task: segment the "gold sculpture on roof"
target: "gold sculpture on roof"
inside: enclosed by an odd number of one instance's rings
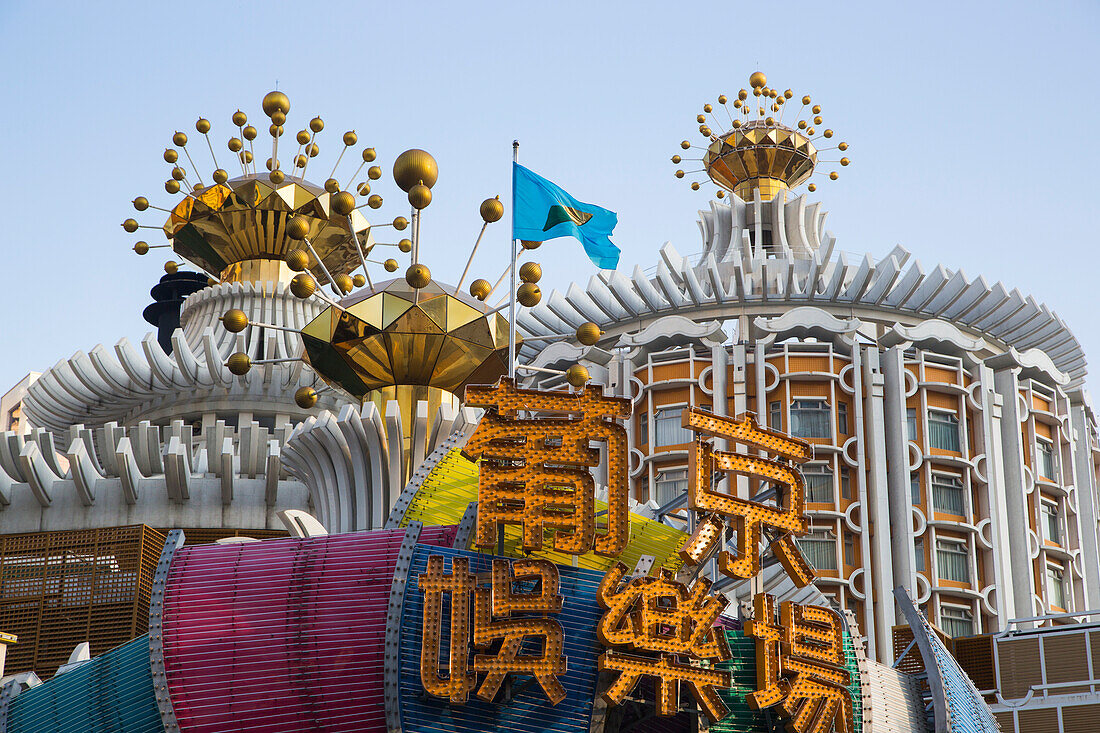
[[[801,97],[801,105],[792,115],[796,120],[785,125],[784,117],[789,108],[798,104],[791,88],[782,92],[767,86],[767,77],[759,71],[750,76],[750,90],[741,89],[731,106],[725,94],[717,99],[729,120],[729,128],[719,132],[712,129],[724,126],[711,104],[705,104],[697,119],[700,134],[707,140],[705,147],[694,146],[687,140],[680,142],[683,150],[701,149],[702,157],[690,159],[701,161],[703,168],[693,173],[705,173],[720,189],[717,195],[722,199],[728,190],[743,200],[752,200],[754,190],[759,190],[759,200],[770,200],[783,191],[795,188],[810,179],[820,162],[834,162],[846,167],[850,161],[846,156],[834,161],[822,161],[818,154],[830,150],[846,151],[849,145],[843,141],[833,147],[820,148],[821,140],[829,141],[834,135],[833,130],[822,128],[821,105],[814,104],[809,94]],[[684,159],[679,154],[672,157],[672,162],[679,165]],[[834,169],[827,176],[835,181],[839,174]],[[682,179],[687,173],[679,168],[675,175]],[[701,184],[697,181],[690,185],[697,191]],[[816,184],[809,183],[808,190],[816,191]]]

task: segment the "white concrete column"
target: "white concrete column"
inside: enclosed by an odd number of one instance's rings
[[[867,463],[868,485],[867,523],[871,530],[871,551],[869,568],[874,577],[874,585],[878,592],[873,599],[875,626],[879,641],[878,660],[889,665],[893,662],[892,644],[887,642],[895,624],[895,604],[892,590],[894,586],[891,553],[890,517],[884,408],[884,379],[880,365],[880,355],[876,346],[863,347],[863,388],[865,452]]]
[[[1082,554],[1087,609],[1100,609],[1100,543],[1098,539],[1097,500],[1097,488],[1088,437],[1091,412],[1087,393],[1083,387],[1069,393],[1071,409],[1071,424],[1073,432],[1072,452],[1076,478],[1077,506],[1080,529],[1080,547]]]
[[[892,560],[893,583],[903,585],[911,597],[917,597],[912,504],[910,494],[910,482],[908,437],[906,433],[906,413],[904,351],[902,347],[897,346],[886,350],[882,357],[882,367],[884,382],[884,434],[887,465],[887,483],[889,498],[890,553]]]
[[[852,370],[853,376],[857,461],[856,474],[859,503],[861,557],[863,561],[864,571],[863,575],[865,596],[863,603],[865,625],[874,626],[863,630],[867,638],[867,653],[870,658],[878,660],[878,650],[880,646],[892,646],[887,635],[891,632],[876,615],[874,610],[876,589],[875,574],[867,570],[867,561],[871,556],[871,527],[869,517],[869,492],[867,476],[867,461],[865,448],[867,439],[865,420],[863,380],[861,350],[857,344],[852,347]]]
[[[711,347],[711,377],[713,390],[712,397],[712,408],[715,415],[724,416],[728,415],[728,391],[727,387],[728,373],[728,354],[724,344],[716,344]],[[715,446],[716,450],[728,450],[728,441],[724,439],[715,439]]]
[[[987,498],[991,523],[991,539],[993,550],[994,581],[996,585],[996,603],[999,625],[998,630],[1004,629],[1012,618],[1029,615],[1026,611],[1018,614],[1015,610],[1015,597],[1011,589],[1011,557],[1010,553],[1011,535],[1006,502],[1004,463],[1004,453],[1001,434],[1004,399],[995,391],[994,372],[988,366],[982,365],[979,371],[981,385],[979,395],[982,406],[982,428],[983,440],[982,449],[986,456]]]

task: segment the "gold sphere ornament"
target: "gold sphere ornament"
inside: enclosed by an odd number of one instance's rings
[[[700,185],[698,182],[694,182],[690,185],[693,191],[697,191],[700,189]]]
[[[226,362],[226,366],[232,374],[239,376],[246,374],[251,369],[251,359],[246,353],[238,352],[231,355]]]
[[[333,281],[338,291],[342,294],[349,294],[353,288],[353,278],[346,274],[338,274],[333,276]]]
[[[348,216],[356,207],[356,203],[354,195],[346,191],[340,191],[332,196],[331,201],[332,210],[340,216]]]
[[[813,120],[815,125],[819,125],[823,123],[823,118],[820,116],[816,116]]]
[[[697,122],[700,123],[705,123],[706,119],[705,115],[701,114],[697,116]]]
[[[709,113],[712,112],[713,107],[709,104],[705,104],[703,108],[705,113]]]
[[[542,245],[542,241],[525,240],[521,240],[521,245],[524,249],[529,250],[533,250],[537,249]]]
[[[673,155],[670,160],[675,164],[679,164],[682,160],[681,156],[677,155]]]
[[[315,117],[310,121],[309,126],[312,132],[317,133],[321,132],[324,127],[324,123],[321,117]]]
[[[685,150],[686,150],[690,149],[691,145],[690,141],[685,140],[680,143],[681,148]]]
[[[289,113],[290,107],[290,103],[287,95],[282,92],[276,91],[272,91],[265,95],[262,102],[262,108],[265,114],[270,116],[279,111],[285,114]]]
[[[484,301],[488,296],[493,288],[487,280],[479,278],[470,283],[469,291],[471,296],[480,301]]]
[[[416,263],[407,268],[405,276],[405,281],[412,287],[418,289],[425,287],[431,282],[431,274],[429,268],[425,265],[421,263]]]
[[[192,192],[197,194],[204,190],[205,186],[201,184],[195,184],[192,188]]]
[[[352,282],[354,287],[359,288],[363,287],[367,283],[365,276],[361,274],[355,274],[352,278]]]
[[[281,137],[284,131],[282,126],[273,123],[269,127],[269,133],[271,137],[276,138]]]
[[[175,180],[179,181],[183,180],[186,176],[186,171],[181,167],[177,166],[172,169],[172,176]]]
[[[303,299],[312,295],[316,290],[317,284],[313,277],[307,273],[302,272],[296,275],[291,279],[290,288],[293,295],[298,298]]]
[[[808,127],[806,131],[808,135],[812,135],[811,136],[815,134],[815,128],[811,126],[809,127]]]
[[[232,122],[236,127],[241,127],[247,123],[247,115],[239,109],[232,115]]]
[[[295,157],[294,164],[296,168],[303,168],[306,166],[308,158],[304,155],[300,154]]]
[[[570,367],[566,372],[566,379],[569,384],[575,388],[581,388],[587,383],[590,377],[589,372],[586,367],[578,364]]]
[[[138,241],[134,246],[134,251],[139,255],[144,255],[148,253],[150,248],[147,242],[143,241]]]
[[[718,199],[723,199],[726,195],[724,190],[718,190],[716,194],[716,195]]]
[[[720,95],[717,100],[719,104],[725,105],[726,104],[728,100],[726,96],[727,95]]]
[[[762,72],[756,71],[749,78],[750,85],[755,89],[764,87],[767,81],[766,75]]]
[[[394,228],[398,231],[402,231],[407,228],[409,223],[407,219],[403,216],[399,216],[394,219],[392,223]]]
[[[420,210],[424,209],[431,203],[432,197],[431,191],[424,183],[419,183],[408,190],[408,198],[409,202],[415,209]]]
[[[371,180],[377,180],[381,178],[382,174],[382,169],[378,166],[373,166],[368,169],[368,178]]]
[[[847,143],[846,142],[842,142],[838,145],[838,149],[842,151],[846,151],[849,147]]]
[[[829,176],[830,180],[834,180],[834,181],[838,179],[839,175],[838,173],[834,171],[835,172],[830,172]]]
[[[200,117],[196,122],[195,127],[197,132],[204,135],[209,132],[211,128],[211,124],[208,119],[202,118]]]
[[[542,276],[542,269],[540,264],[533,262],[527,262],[522,265],[519,270],[519,275],[522,282],[527,283],[538,283]]]
[[[233,137],[228,140],[227,145],[228,148],[231,152],[238,153],[243,149],[243,143],[241,139]]]
[[[479,208],[479,212],[482,218],[485,223],[493,223],[500,220],[504,213],[504,207],[498,196],[483,201]]]
[[[164,150],[163,159],[168,163],[173,164],[177,162],[179,156],[177,151],[169,148]]]
[[[255,140],[258,135],[258,129],[252,126],[246,126],[242,131],[242,135],[244,139],[250,141]]]
[[[334,178],[330,178],[325,181],[324,185],[325,191],[331,194],[337,193],[340,189],[338,180]]]
[[[187,142],[187,135],[182,132],[178,131],[174,133],[172,140],[174,144],[181,147],[185,146]]]
[[[800,120],[798,123],[798,128],[802,130],[804,130],[807,128],[807,124],[805,120]]]
[[[685,176],[685,172],[683,170],[677,169],[674,174],[676,178],[681,179]]]
[[[230,309],[220,319],[225,329],[232,333],[237,333],[241,332],[249,326],[249,319],[243,310],[239,309]]]
[[[826,129],[823,134],[825,138],[831,138],[833,135],[833,131],[830,129]]]
[[[404,253],[411,252],[412,248],[412,244],[411,240],[407,238],[404,238],[399,241],[397,245],[400,251]]]
[[[787,99],[791,99],[794,95],[793,91],[792,90],[788,88],[784,93],[784,98]]]
[[[812,113],[816,115],[820,114],[822,109],[820,105],[814,105],[812,109]]]
[[[809,184],[807,189],[811,192],[815,192],[817,189],[816,184]]]
[[[281,167],[281,162],[272,158],[268,158],[265,163],[267,170],[271,171],[277,168]]]
[[[537,284],[528,282],[519,286],[516,296],[519,303],[526,307],[533,307],[541,301],[542,294],[540,289]]]
[[[603,333],[597,324],[593,322],[585,322],[576,328],[576,338],[582,345],[589,346],[595,345]]]
[[[705,137],[709,137],[712,131],[708,126],[704,125],[700,127],[700,133]]]
[[[302,272],[309,266],[309,255],[304,249],[294,249],[287,253],[285,261],[289,269],[295,272]]]
[[[168,274],[176,274],[179,269],[179,264],[173,261],[165,262],[164,271]]]
[[[126,232],[131,233],[135,232],[138,227],[138,222],[131,218],[127,218],[122,224],[122,226]]]
[[[368,206],[373,209],[377,209],[381,207],[383,203],[382,197],[376,194],[369,196],[367,202]]]
[[[296,391],[294,399],[297,406],[303,409],[309,409],[313,407],[317,404],[319,395],[317,391],[311,387],[301,387]]]
[[[738,100],[743,101],[747,99],[748,94],[747,90],[743,89],[740,89],[738,95]]]
[[[429,189],[434,186],[438,178],[438,167],[434,157],[424,150],[415,148],[402,152],[394,162],[392,172],[395,181],[401,189],[407,193],[416,185],[423,184]]]
[[[133,200],[132,204],[137,211],[144,211],[149,208],[149,203],[147,198],[140,196]]]
[[[390,258],[384,261],[383,265],[387,272],[394,272],[398,269],[399,265],[396,259]]]
[[[217,184],[224,184],[228,180],[229,176],[227,172],[223,169],[218,168],[212,174],[213,181]]]
[[[286,121],[286,115],[280,112],[277,112],[271,116],[271,119],[274,127],[278,127],[281,135],[282,127]]]
[[[775,122],[774,118],[769,116],[765,119],[765,124],[769,126],[774,126]]]
[[[175,180],[169,180],[165,182],[165,190],[170,194],[174,194],[180,192],[180,184]]]
[[[840,160],[840,165],[845,166],[849,165],[850,161],[847,157],[842,157]]]
[[[370,193],[371,189],[369,183],[363,182],[357,187],[357,191],[360,196],[366,196]]]
[[[362,153],[362,158],[364,162],[373,162],[376,158],[376,152],[374,148],[365,148]]]
[[[741,125],[741,120],[734,120],[733,123],[733,127],[738,129]]]
[[[276,169],[267,174],[267,176],[276,186],[283,182],[286,178],[282,171],[276,168]]]
[[[251,151],[242,151],[239,156],[242,161],[247,164],[251,164],[253,160],[253,155]]]
[[[355,145],[357,141],[357,134],[353,131],[348,131],[344,133],[342,139],[344,144],[349,147]]]
[[[297,133],[296,138],[297,142],[301,145],[304,145],[310,142],[311,138],[311,134],[306,130],[301,130]]]
[[[306,150],[310,158],[319,156],[319,147],[317,143],[312,143]]]
[[[310,227],[309,220],[304,216],[299,215],[292,218],[286,223],[286,232],[287,236],[294,240],[302,240],[308,235]]]

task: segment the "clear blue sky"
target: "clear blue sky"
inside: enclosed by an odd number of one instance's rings
[[[439,161],[440,177],[422,229],[424,259],[437,274],[460,268],[479,227],[478,203],[496,193],[507,199],[512,138],[521,140],[521,160],[584,199],[619,212],[620,270],[652,266],[666,239],[686,254],[701,249],[695,214],[709,199],[671,176],[678,140],[696,135],[694,118],[703,103],[736,91],[758,67],[776,87],[814,95],[839,138],[850,142],[852,165],[816,192],[830,213],[827,224],[843,250],[881,254],[900,242],[930,268],[937,262],[1016,287],[1053,307],[1077,334],[1091,360],[1093,393],[1100,399],[1100,325],[1097,321],[1097,145],[1100,6],[1090,2],[728,3],[327,3],[241,2],[45,3],[8,0],[0,5],[0,71],[7,100],[0,124],[4,150],[0,180],[4,297],[0,312],[0,393],[27,373],[124,335],[137,342],[149,329],[140,315],[166,258],[162,249],[140,259],[120,226],[137,194],[165,205],[163,152],[176,128],[193,134],[197,116],[211,118],[218,152],[228,160],[229,117],[239,106],[257,120],[260,100],[276,84],[291,97],[290,134],[318,113],[327,122],[319,160],[328,173],[344,130],[352,128],[379,151],[389,218],[408,209],[388,174],[394,155],[410,146],[428,148]],[[546,289],[588,279],[592,271],[576,243],[561,239],[539,250]],[[490,229],[474,274],[493,278],[501,272],[508,234],[503,222]],[[196,144],[196,161],[209,174],[209,156]]]

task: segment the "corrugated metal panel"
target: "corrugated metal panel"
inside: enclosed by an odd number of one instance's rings
[[[1072,733],[1088,731],[1100,731],[1100,704],[1094,704],[1069,707],[1062,708],[1063,729],[1067,733]]]
[[[829,372],[829,357],[790,356],[788,358],[789,372]]]
[[[958,374],[955,370],[939,368],[926,365],[924,369],[924,377],[926,381],[953,384],[957,384],[959,379]]]
[[[1019,729],[1020,733],[1061,733],[1058,722],[1058,711],[1054,708],[1033,710],[1022,710],[1018,711]],[[1088,729],[1067,729],[1067,733],[1085,733]]]
[[[926,391],[926,400],[929,407],[949,410],[957,412],[959,407],[959,398],[957,395],[932,391]]]
[[[552,706],[538,684],[513,686],[514,698],[507,704],[486,704],[472,695],[465,705],[451,705],[445,700],[425,695],[420,676],[420,662],[422,634],[423,594],[417,587],[417,576],[425,571],[429,555],[443,555],[445,572],[450,572],[452,558],[469,557],[471,573],[490,572],[493,557],[468,551],[419,546],[416,550],[409,570],[401,622],[402,626],[400,698],[402,729],[410,731],[508,731],[512,733],[571,733],[588,730],[597,681],[597,660],[601,650],[596,639],[596,627],[602,613],[595,600],[602,573],[565,567],[560,568],[560,591],[565,599],[562,612],[553,616],[561,623],[564,634],[564,653],[568,660],[568,673],[559,679],[566,691],[566,698]],[[446,651],[449,643],[449,623],[444,623],[440,647]]]
[[[1037,421],[1034,424],[1036,435],[1049,439],[1053,437],[1052,427],[1048,424]]]
[[[412,521],[419,521],[427,525],[458,524],[468,505],[477,500],[478,476],[477,464],[465,459],[456,448],[446,455],[424,480],[401,521],[402,528]],[[642,555],[654,556],[656,565],[666,567],[675,572],[683,565],[677,553],[687,534],[681,531],[631,513],[629,517],[631,533],[629,547],[617,558],[608,558],[590,553],[576,558],[576,567],[605,571],[620,561],[633,568]],[[521,548],[522,527],[508,525],[505,529],[504,555],[510,557],[533,557],[546,558],[559,565],[574,566],[574,556],[546,550],[526,554]],[[597,520],[607,507],[606,502],[596,501]]]
[[[1031,687],[1042,683],[1038,638],[1023,638],[1021,639],[1002,639],[997,641],[999,688],[1001,694],[1007,701],[1023,697]]]
[[[789,384],[790,394],[792,398],[807,397],[819,397],[823,398],[828,397],[830,388],[828,383],[820,383],[795,381]]]
[[[301,730],[340,731],[384,728],[383,668],[386,618],[395,565],[405,530],[381,530],[302,539],[284,539],[242,544],[194,546],[181,549],[174,559],[166,588],[163,637],[166,674],[177,719],[186,733],[219,733],[226,730],[275,731]],[[423,530],[420,541],[451,544],[454,528],[430,527]]]
[[[1044,635],[1043,640],[1043,651],[1045,660],[1046,682],[1052,684],[1089,680],[1086,631],[1077,633]],[[1089,685],[1062,687],[1057,690],[1057,694],[1072,694],[1090,691]]]
[[[1002,729],[1006,733],[1021,733],[1015,726],[1013,712],[1001,712],[995,714],[995,716]]]
[[[8,733],[40,733],[85,731],[99,733],[160,733],[163,729],[155,698],[150,669],[148,636],[141,636],[43,684],[23,692],[10,703],[7,729]]]
[[[987,635],[961,638],[952,640],[950,647],[955,659],[970,678],[979,690],[988,690],[997,688],[993,660],[993,641],[991,636]]]

